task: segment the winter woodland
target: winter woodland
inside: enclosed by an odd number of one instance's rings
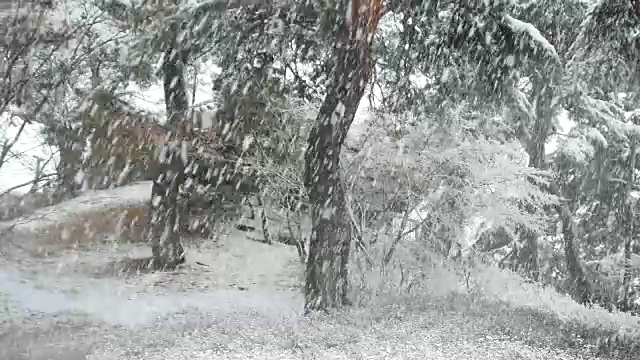
[[[109,244],[132,244],[150,252],[128,258],[107,246],[98,258],[114,258],[111,268],[132,278],[219,268],[218,281],[230,280],[231,255],[254,260],[240,263],[243,276],[286,278],[280,270],[295,265],[299,315],[329,337],[331,323],[355,333],[368,326],[342,322],[364,316],[395,340],[400,324],[415,325],[408,314],[429,319],[457,319],[456,330],[480,334],[506,331],[511,335],[495,349],[477,345],[477,353],[466,353],[464,345],[452,345],[460,359],[489,359],[497,351],[506,359],[587,358],[638,359],[640,348],[640,177],[640,2],[633,0],[493,0],[433,1],[401,0],[18,0],[0,3],[3,30],[0,102],[0,246],[4,259],[0,265],[37,268],[46,262],[35,255],[12,261],[7,248],[47,245],[47,254],[92,254]],[[339,350],[312,350],[325,358],[417,358],[458,358],[434,345],[465,337],[457,332],[427,341],[429,349],[383,354],[379,345],[336,345]],[[308,326],[290,331],[299,335],[286,347],[293,358],[309,358],[301,342],[315,334]],[[247,358],[291,358],[260,354],[244,344]],[[12,288],[0,272],[0,298]],[[197,346],[177,337],[175,350]],[[243,241],[220,240],[220,234],[230,231]],[[459,314],[477,314],[466,326]],[[111,358],[135,358],[112,349]],[[542,351],[566,351],[562,356]],[[446,292],[445,301],[433,294]],[[450,294],[446,284],[457,284]]]

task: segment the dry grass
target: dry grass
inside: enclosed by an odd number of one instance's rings
[[[139,243],[146,242],[149,228],[148,214],[149,204],[136,204],[111,208],[105,208],[87,211],[53,225],[47,226],[38,231],[39,239],[46,245],[56,248],[73,248],[89,246],[93,244],[109,242],[124,243]]]

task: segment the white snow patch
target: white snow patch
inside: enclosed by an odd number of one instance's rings
[[[181,143],[181,150],[180,155],[181,153],[181,159],[183,163],[187,163],[188,161],[188,144],[186,140],[183,140]]]
[[[92,190],[83,192],[80,196],[56,205],[43,208],[30,215],[12,221],[0,222],[0,231],[11,227],[15,230],[22,231],[34,231],[55,223],[61,222],[75,215],[89,211],[104,208],[111,208],[131,204],[141,203],[150,200],[151,191],[152,185],[152,181],[136,182],[134,184],[106,190]]]
[[[559,60],[559,57],[556,51],[554,46],[545,38],[535,26],[531,24],[514,18],[508,15],[505,15],[505,19],[513,30],[517,32],[528,34],[534,41],[538,43],[557,60]]]

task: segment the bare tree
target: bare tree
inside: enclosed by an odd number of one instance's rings
[[[69,83],[73,72],[77,70],[91,53],[117,37],[104,41],[95,41],[88,45],[86,40],[93,27],[104,20],[101,13],[87,15],[83,20],[71,23],[59,22],[57,18],[51,17],[49,11],[56,5],[47,1],[33,0],[15,2],[11,11],[3,13],[3,23],[0,27],[0,32],[4,37],[0,45],[2,55],[0,59],[0,81],[2,85],[0,92],[0,114],[10,117],[11,125],[15,130],[10,138],[2,140],[0,144],[0,167],[16,154],[15,147],[25,136],[28,128],[37,123],[44,125],[47,130],[47,143],[58,148],[60,161],[57,166],[58,178],[56,183],[72,186],[80,164],[83,142],[79,137],[78,130],[71,125],[73,115],[77,108],[69,108],[68,99],[65,95],[67,88],[74,88]],[[56,67],[61,61],[56,61],[62,53],[70,55],[64,62],[64,66]]]
[[[42,107],[43,101],[34,97],[34,73],[41,68],[33,65],[33,55],[36,50],[42,47],[49,47],[57,49],[66,42],[64,32],[49,31],[44,21],[33,21],[34,18],[44,17],[53,4],[45,1],[13,1],[0,3],[0,17],[2,21],[0,29],[3,39],[0,43],[0,82],[2,86],[0,92],[0,115],[7,119],[2,125],[8,130],[13,130],[11,135],[0,140],[0,168],[12,161],[16,161],[23,157],[15,148],[25,135],[25,131],[35,120],[35,116]],[[36,187],[38,182],[49,176],[37,171],[34,180],[29,183]]]

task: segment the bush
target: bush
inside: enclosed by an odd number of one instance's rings
[[[442,316],[464,316],[468,324],[481,327],[474,330],[503,335],[508,338],[539,348],[563,350],[578,356],[614,359],[636,359],[640,346],[640,323],[638,317],[618,312],[611,313],[603,308],[588,308],[578,304],[569,297],[558,293],[552,288],[529,283],[513,272],[486,265],[481,262],[447,260],[440,255],[425,252],[421,257],[416,255],[419,250],[400,245],[394,259],[385,267],[380,266],[382,250],[388,245],[388,240],[376,244],[379,249],[371,248],[368,254],[375,265],[370,267],[361,251],[354,254],[351,271],[352,295],[360,304],[375,308],[397,307],[408,313],[438,312]],[[412,277],[414,284],[410,287],[406,277]]]
[[[560,294],[550,287],[542,287],[535,284],[526,283],[517,275],[507,270],[503,270],[487,267],[481,267],[475,270],[475,278],[484,299],[492,300],[507,304],[523,311],[535,312],[542,315],[547,320],[551,319],[563,329],[566,334],[573,334],[595,348],[598,354],[610,353],[616,355],[618,359],[637,358],[637,353],[633,353],[634,349],[640,350],[640,318],[626,313],[609,311],[600,307],[588,308],[577,303],[568,296]],[[565,341],[571,342],[569,338]]]

